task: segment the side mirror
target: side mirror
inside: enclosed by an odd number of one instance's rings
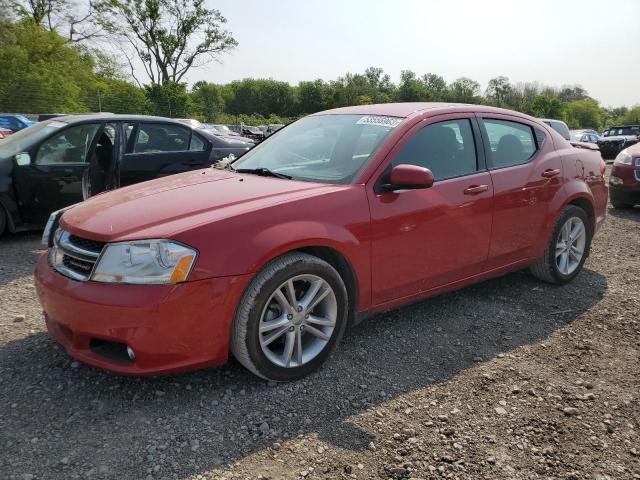
[[[27,166],[31,164],[31,158],[29,154],[30,153],[19,153],[14,156],[14,159],[17,166]]]
[[[423,189],[432,187],[434,180],[432,172],[427,168],[406,164],[401,164],[394,167],[389,175],[388,182],[384,187],[390,191],[408,189]]]

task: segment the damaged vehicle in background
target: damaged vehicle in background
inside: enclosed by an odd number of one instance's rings
[[[49,333],[77,360],[120,374],[151,375],[223,364],[231,352],[241,364],[262,378],[277,381],[295,380],[318,368],[332,353],[349,325],[366,316],[526,267],[540,280],[565,285],[581,272],[594,235],[605,219],[607,198],[606,167],[597,151],[577,149],[549,127],[527,115],[492,107],[435,103],[408,103],[350,107],[318,113],[298,120],[230,164],[159,179],[105,193],[51,216],[43,240],[51,248],[39,259],[34,279]]]
[[[609,179],[609,184],[610,200],[615,209],[631,208],[635,205],[640,205],[640,142],[620,152],[614,161]]]
[[[602,136],[598,142],[598,146],[602,154],[603,158],[612,159],[616,157],[620,152],[626,148],[636,144],[640,141],[640,125],[623,125],[621,126],[613,126],[604,131]]]
[[[0,142],[0,232],[42,228],[51,212],[78,202],[104,191],[156,178],[210,166],[226,157],[240,157],[254,145],[239,139],[223,138],[163,117],[115,115],[102,115],[98,114],[61,117],[39,123],[15,133]]]

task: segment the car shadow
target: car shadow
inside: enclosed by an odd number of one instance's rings
[[[608,210],[608,214],[620,219],[633,221],[640,222],[640,206],[635,206],[630,208],[618,209],[609,206]]]
[[[4,285],[16,280],[32,275],[37,258],[45,250],[41,243],[41,233],[24,232],[13,234],[6,234],[0,237],[0,285]],[[25,256],[25,250],[29,252]]]
[[[561,287],[541,283],[525,272],[518,272],[376,316],[351,329],[330,361],[317,372],[300,381],[286,384],[271,384],[251,375],[232,360],[227,366],[165,377],[145,378],[119,377],[73,362],[42,332],[0,346],[0,417],[3,423],[0,436],[3,453],[0,468],[10,475],[24,472],[49,478],[72,478],[75,474],[97,478],[186,478],[227,465],[299,434],[312,433],[331,445],[357,451],[367,448],[373,437],[350,421],[352,416],[411,391],[436,383],[445,382],[466,369],[522,345],[536,343],[569,324],[600,301],[608,286],[605,276],[586,268],[571,284]]]

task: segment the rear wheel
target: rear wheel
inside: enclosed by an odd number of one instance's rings
[[[262,378],[278,381],[288,381],[303,377],[321,365],[330,356],[343,334],[347,323],[348,299],[345,285],[337,271],[325,261],[311,255],[300,253],[291,253],[272,261],[258,274],[247,289],[237,310],[232,330],[231,351],[243,366]]]
[[[587,215],[582,209],[574,205],[569,205],[563,210],[556,223],[550,240],[543,256],[538,259],[530,268],[533,275],[546,282],[558,284],[565,284],[572,280],[581,270],[588,256],[593,232]]]

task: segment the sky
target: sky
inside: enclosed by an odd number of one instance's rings
[[[410,69],[421,75],[428,72],[440,74],[449,82],[465,75],[481,83],[483,91],[489,79],[503,74],[513,82],[536,81],[552,86],[579,84],[604,106],[640,105],[640,0],[591,1],[545,0],[447,0],[208,0],[208,6],[219,9],[228,21],[226,26],[240,44],[234,51],[221,57],[221,63],[214,62],[189,73],[188,82],[205,80],[216,84],[249,77],[282,80],[295,84],[300,81],[317,79],[332,80],[348,72],[361,73],[369,66],[380,67],[397,83],[401,70]]]

